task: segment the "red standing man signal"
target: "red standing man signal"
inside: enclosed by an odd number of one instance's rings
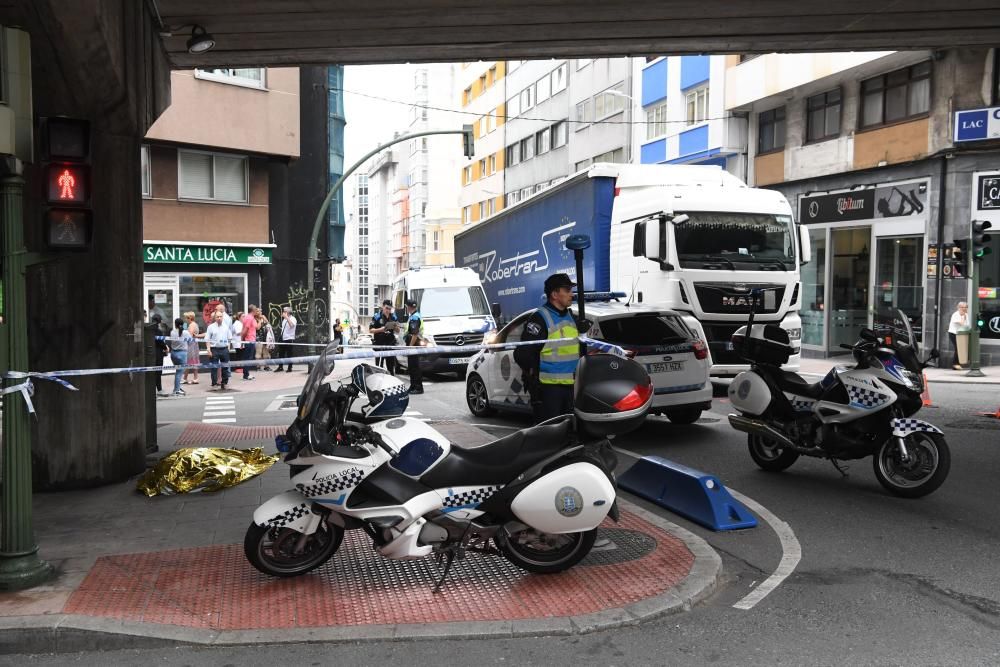
[[[73,189],[76,184],[76,180],[69,170],[67,169],[58,177],[57,184],[60,188],[59,198],[72,200],[76,198]]]

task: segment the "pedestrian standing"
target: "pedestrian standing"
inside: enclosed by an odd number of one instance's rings
[[[373,337],[373,346],[390,347],[397,345],[396,332],[399,322],[392,308],[390,300],[384,300],[380,311],[375,314],[369,327],[369,332]],[[377,358],[376,365],[386,367],[389,373],[395,375],[397,368],[397,359],[393,356]]]
[[[297,320],[292,314],[291,307],[285,306],[282,312],[282,323],[280,332],[281,342],[279,356],[283,358],[291,358],[293,355],[291,343],[295,340],[296,334]],[[287,372],[293,372],[292,363],[288,361],[287,368]],[[282,372],[282,367],[280,363],[275,372]]]
[[[340,347],[343,345],[343,328],[341,324],[341,321],[338,317],[335,321],[333,328],[333,339],[337,346]]]
[[[200,362],[199,338],[205,337],[200,331],[195,319],[196,315],[193,311],[184,313],[184,317],[186,329],[190,336],[188,343],[187,354],[187,363],[194,366],[185,370],[183,376],[183,383],[188,384],[199,384],[199,370],[197,366]],[[193,380],[189,380],[188,377],[193,377]]]
[[[962,370],[958,353],[957,338],[957,334],[971,331],[971,328],[968,311],[968,303],[964,301],[958,303],[956,310],[951,316],[949,324],[948,333],[952,348],[954,350],[953,369],[958,370]]]
[[[406,334],[406,345],[411,346],[420,346],[423,341],[423,325],[421,316],[418,310],[418,306],[415,300],[410,299],[405,302],[408,316]],[[410,378],[409,394],[420,394],[424,393],[419,355],[408,356],[408,366]]]
[[[156,359],[158,359],[158,364],[162,367],[163,361],[169,354],[169,349],[168,342],[163,339],[169,333],[164,326],[161,315],[156,311],[151,316],[150,321],[154,328],[154,334],[156,338],[154,342]],[[162,370],[155,373],[157,395],[162,396],[168,395],[162,390]]]
[[[174,324],[174,329],[170,333],[170,358],[175,367],[173,396],[182,396],[186,393],[181,387],[181,383],[183,375],[181,368],[187,364],[187,352],[189,343],[193,338],[185,325],[185,321],[181,318],[176,318]]]
[[[258,308],[256,314],[257,324],[256,359],[263,361],[270,359],[270,351],[274,349],[274,337],[272,327],[260,308]],[[269,372],[273,369],[266,365],[262,365],[258,367],[260,371]]]
[[[225,325],[222,311],[217,310],[214,314],[214,321],[207,329],[205,335],[212,366],[211,372],[212,386],[220,386],[220,390],[226,390],[230,377],[230,369],[228,365],[230,360],[229,348],[232,336],[231,327]]]
[[[241,318],[242,331],[241,336],[243,348],[241,358],[245,361],[254,361],[256,354],[257,326],[257,307],[251,303],[248,309],[248,313]],[[243,381],[256,379],[250,373],[250,366],[243,366]]]
[[[522,341],[550,341],[543,345],[521,346],[514,351],[514,359],[524,372],[524,384],[528,389],[536,422],[540,423],[561,415],[573,413],[573,386],[575,370],[579,361],[578,325],[570,309],[573,298],[572,288],[574,284],[566,273],[557,273],[547,277],[544,286],[547,301],[526,320],[521,337]],[[575,339],[556,343],[560,339]]]
[[[223,323],[227,328],[232,326],[232,319],[227,312],[226,306],[220,301],[215,308],[215,313],[221,313],[223,317]],[[212,320],[214,323],[214,315]]]

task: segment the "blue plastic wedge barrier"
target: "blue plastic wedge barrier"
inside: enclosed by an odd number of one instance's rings
[[[751,528],[757,526],[757,520],[742,504],[735,500],[717,478],[711,475],[657,456],[647,456],[641,458],[628,470],[619,477],[618,484],[622,488],[715,531]]]

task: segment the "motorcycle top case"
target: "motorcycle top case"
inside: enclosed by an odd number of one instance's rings
[[[772,324],[753,324],[748,338],[746,325],[741,327],[730,337],[734,348],[743,358],[753,362],[774,365],[786,364],[795,350],[790,341],[787,331],[779,326]]]
[[[577,420],[577,428],[588,436],[603,437],[628,433],[641,425],[651,404],[654,392],[651,379],[642,365],[632,360],[609,354],[598,354],[582,357],[578,364],[574,386],[574,409]]]

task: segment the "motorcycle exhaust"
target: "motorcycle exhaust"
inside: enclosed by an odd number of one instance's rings
[[[729,414],[728,417],[730,424],[734,429],[750,434],[757,435],[767,438],[793,450],[800,451],[801,449],[786,436],[762,421],[734,414]]]

